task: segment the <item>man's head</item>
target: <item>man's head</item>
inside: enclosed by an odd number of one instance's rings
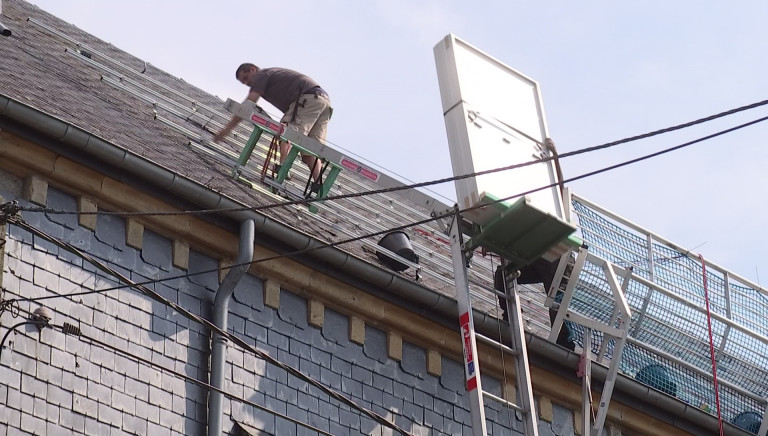
[[[242,83],[248,86],[250,75],[261,70],[256,65],[249,63],[243,63],[237,68],[236,73],[236,79]]]

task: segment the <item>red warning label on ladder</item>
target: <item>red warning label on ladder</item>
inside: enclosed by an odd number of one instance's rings
[[[368,179],[375,182],[379,179],[379,173],[371,169],[366,167],[351,159],[345,156],[343,156],[340,162],[341,166],[351,171],[355,172]]]
[[[477,387],[476,370],[475,360],[473,355],[471,331],[469,312],[465,312],[460,317],[460,324],[463,340],[463,346],[465,362],[465,372],[467,384],[467,390],[472,391]]]

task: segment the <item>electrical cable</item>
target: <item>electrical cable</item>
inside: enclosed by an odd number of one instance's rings
[[[694,122],[683,124],[685,125],[676,126],[676,128],[672,128],[664,129],[654,132],[625,140],[624,142],[619,142],[619,141],[612,143],[608,144],[616,145],[620,143],[629,142],[631,140],[640,139],[648,137],[657,134],[664,133],[669,131],[676,130],[679,128],[687,127],[702,122],[711,120],[717,118],[720,116],[726,116],[724,115],[718,114],[719,116],[713,116],[701,119]],[[756,103],[752,105],[747,106],[746,108],[756,107],[763,104],[768,103],[768,101],[763,101],[765,102]],[[746,110],[741,108],[733,110],[722,114],[728,115],[735,112],[733,111]],[[704,278],[704,288],[706,294],[706,275]],[[722,435],[722,421],[720,424],[720,431]],[[598,172],[590,173],[591,175],[598,174],[603,171]],[[562,157],[567,157],[568,153],[559,156]],[[707,300],[707,308],[709,311],[709,303]],[[710,340],[711,338],[711,325],[710,327]],[[0,344],[0,352],[2,351],[2,347]],[[719,414],[719,402],[718,404],[718,416]],[[537,162],[544,162],[544,160],[536,161]],[[146,71],[146,61],[144,67]],[[3,343],[5,340],[5,336],[2,341]],[[571,180],[579,180],[577,178]],[[618,166],[614,167],[618,169]],[[702,260],[702,265],[703,263],[703,257]],[[6,337],[7,335],[9,333],[6,333]],[[331,198],[325,199],[327,200]],[[714,366],[714,359],[713,364]],[[716,378],[715,381],[716,384]],[[562,177],[561,180],[562,182]],[[510,197],[513,198],[515,197]],[[220,211],[222,210],[217,210]],[[53,213],[55,212],[50,212]],[[22,324],[24,323],[19,323]]]
[[[228,212],[249,211],[261,211],[279,207],[284,207],[301,204],[305,205],[317,201],[329,201],[381,194],[445,183],[515,169],[595,151],[669,132],[716,119],[721,117],[768,104],[768,100],[765,100],[686,123],[623,139],[599,145],[559,154],[559,156],[555,154],[538,159],[517,164],[424,182],[375,190],[317,198],[294,200],[260,206],[180,211],[128,212],[110,212],[106,211],[84,212],[67,211],[42,207],[25,207],[21,210],[32,212],[43,212],[53,214],[68,214],[91,215],[95,214],[127,216],[152,216],[223,213]],[[765,117],[707,136],[702,139],[686,143],[688,145],[764,121]],[[664,153],[660,152],[650,156],[654,156]]]
[[[378,414],[359,405],[342,394],[305,375],[291,366],[283,363],[264,352],[246,342],[237,336],[221,329],[213,323],[202,317],[191,312],[182,306],[164,297],[155,291],[145,286],[135,284],[129,279],[110,267],[70,244],[53,237],[42,231],[22,221],[16,220],[16,224],[36,235],[80,257],[97,268],[117,278],[143,294],[175,310],[187,318],[198,323],[219,334],[230,341],[253,354],[257,357],[280,368],[317,388],[330,397],[354,409],[375,421],[396,431],[401,434],[408,436],[412,435],[392,422]]]
[[[81,296],[126,288],[138,285],[149,285],[171,280],[187,278],[198,275],[207,274],[236,267],[256,264],[284,258],[290,258],[302,255],[315,250],[335,247],[339,245],[345,244],[381,235],[394,231],[403,230],[410,227],[426,223],[435,220],[435,218],[430,218],[392,228],[388,228],[374,233],[370,233],[336,242],[319,245],[295,251],[263,258],[246,262],[232,264],[222,268],[216,268],[157,279],[153,279],[142,282],[138,282],[127,285],[101,289],[78,292],[60,295],[52,295],[39,297],[25,298],[21,298],[7,301],[31,302],[57,298]],[[27,230],[31,231],[32,227],[25,223],[20,221],[9,220],[9,222]]]
[[[163,297],[152,290],[143,286],[131,284],[130,286],[138,289],[147,295],[173,308],[191,319],[201,323],[209,328],[216,330],[225,337],[254,353],[258,356],[278,366],[290,368],[289,372],[307,381],[312,380],[310,383],[315,384],[331,396],[360,411],[360,406],[345,397],[311,379],[304,376],[300,372],[277,361],[259,350],[254,348],[235,336],[221,330],[211,323],[198,316],[193,314],[182,307]],[[661,155],[718,136],[749,126],[768,119],[768,116],[692,141],[647,155],[575,177],[563,182],[570,182]],[[22,226],[46,239],[71,251],[85,259],[116,277],[127,283],[133,283],[115,271],[72,246],[49,236],[35,228],[16,220],[16,224]],[[284,255],[279,255],[245,263],[248,264],[301,254],[321,248],[326,248],[385,233],[399,229],[403,229],[441,218],[441,217],[422,220],[395,228],[334,243],[319,245]],[[559,182],[498,200],[498,202],[505,201],[540,190],[558,186]],[[363,413],[367,414],[377,421],[387,426],[394,425],[380,416],[371,411],[362,409]],[[406,434],[404,430],[397,428],[401,433]],[[465,210],[470,210],[480,206],[476,206]],[[237,265],[231,265],[230,268]]]
[[[7,311],[11,314],[12,318],[18,317],[21,309],[18,303],[18,300],[14,299],[8,300],[0,300],[0,315]],[[4,293],[8,291],[3,288]]]
[[[110,268],[67,243],[58,240],[22,222],[16,221],[15,224],[25,227],[34,233],[75,253],[105,271],[138,289],[144,294],[169,306],[191,319],[202,324],[211,329],[216,331],[236,344],[277,366],[310,383],[322,390],[330,396],[369,416],[379,423],[394,428],[402,434],[409,434],[372,411],[364,409],[342,395],[303,375],[299,371],[276,360],[235,336],[219,329],[214,325],[206,320],[192,313],[175,303],[165,298],[148,288],[134,284],[129,280]],[[584,178],[664,154],[766,120],[768,116],[692,141],[654,153],[637,158],[566,180],[568,182]],[[312,247],[287,254],[295,255],[320,248],[325,248],[373,236],[391,231],[425,223],[440,218],[430,218],[391,229],[339,242]],[[556,183],[498,200],[500,202],[559,185]],[[278,255],[252,262],[245,262],[247,264],[280,258],[288,255]],[[24,323],[37,323],[27,321]]]
[[[717,374],[717,361],[713,339],[712,324],[708,290],[708,286],[706,266],[703,256],[699,253],[699,257],[702,267],[702,274],[705,305],[707,318],[707,322],[712,370],[717,414],[720,436],[723,436],[724,432],[721,410],[718,379]]]
[[[335,242],[319,245],[288,253],[281,254],[247,262],[227,266],[227,268],[249,265],[288,257],[295,257],[318,249],[335,247],[341,245],[399,230],[405,229],[452,216],[455,212],[447,212],[446,214],[421,220],[403,225]],[[563,180],[562,183],[572,182],[645,160],[680,149],[767,120],[767,116],[719,132],[650,154],[646,155]],[[462,213],[488,206],[492,204],[504,202],[543,190],[559,186],[561,181],[519,193],[484,204],[467,208],[460,211]],[[113,290],[119,288],[110,288],[101,290],[93,290],[76,293],[38,297],[30,299],[19,299],[19,301],[36,301],[67,296],[85,295]],[[219,268],[214,269],[142,282],[141,284],[152,284],[170,280],[219,271]],[[283,205],[282,203],[267,206],[266,208]],[[260,207],[254,210],[262,210]]]
[[[164,372],[212,391],[222,394],[228,398],[259,409],[323,435],[334,436],[334,435],[318,428],[302,422],[296,419],[268,408],[252,401],[239,397],[219,388],[213,386],[207,383],[154,362],[150,360],[129,352],[126,350],[86,335],[81,331],[80,327],[65,322],[63,325],[50,325],[52,328],[60,330],[65,334],[77,337],[82,341],[94,345],[113,351],[134,360],[138,363],[157,368]]]
[[[707,122],[743,111],[756,108],[768,104],[768,100],[761,101],[739,107],[681,124],[612,142],[601,145],[596,147],[605,148],[620,144],[650,137],[678,130]],[[146,71],[147,63],[145,62],[144,69],[140,71],[130,68],[95,50],[89,48],[89,51],[94,52],[106,60],[126,70],[142,77],[147,78],[142,74]],[[44,28],[50,32],[79,47],[81,43],[57,31],[46,26],[42,26]],[[151,82],[180,96],[188,101],[192,101],[193,107],[198,103],[190,100],[188,96],[182,94],[160,83],[149,80]],[[227,121],[227,116],[211,108],[202,106],[211,113],[211,120],[215,116],[220,117],[223,121]],[[274,114],[263,111],[273,118],[280,119]],[[571,153],[565,153],[560,157],[567,157],[575,154]],[[343,149],[340,145],[325,141],[331,144]],[[40,27],[41,24],[29,19]],[[121,73],[116,75],[122,77]]]

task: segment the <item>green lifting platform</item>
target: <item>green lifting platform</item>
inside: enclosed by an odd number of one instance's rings
[[[285,183],[289,172],[299,153],[305,156],[312,156],[322,161],[321,174],[322,186],[313,199],[321,199],[326,198],[342,167],[325,159],[309,150],[297,144],[282,137],[283,125],[254,114],[250,120],[253,124],[254,128],[239,157],[236,165],[232,170],[232,177],[241,178],[241,170],[247,163],[255,147],[265,132],[282,140],[288,141],[291,145],[291,149],[273,179],[261,179],[270,186],[273,192],[281,191],[290,194],[285,188]],[[316,201],[308,204],[310,212],[316,213],[318,209]],[[263,165],[268,165],[269,154]],[[297,200],[302,198],[294,194]],[[265,175],[266,171],[261,172]],[[308,187],[305,191],[309,191]]]
[[[475,223],[474,235],[464,243],[463,251],[468,252],[480,246],[491,252],[498,254],[518,269],[533,262],[540,257],[553,250],[559,251],[560,254],[572,247],[581,246],[581,241],[574,234],[576,227],[532,205],[528,197],[522,197],[510,204],[501,201],[490,194],[484,193],[477,206],[484,204],[491,210],[485,210],[483,215],[489,218],[484,223]],[[560,256],[557,252],[553,256]]]

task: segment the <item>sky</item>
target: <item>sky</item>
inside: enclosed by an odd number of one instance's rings
[[[616,2],[530,1],[508,0],[470,2],[450,0],[294,0],[289,2],[168,0],[32,0],[33,4],[128,52],[223,99],[243,100],[248,89],[234,79],[234,69],[243,62],[296,69],[316,79],[330,94],[335,109],[327,138],[333,145],[385,168],[391,174],[419,183],[453,175],[432,48],[450,32],[540,83],[549,134],[561,154],[672,126],[768,99],[768,58],[766,54],[768,3],[763,0],[728,2],[674,1]],[[573,192],[756,283],[768,286],[768,232],[765,228],[768,121],[764,122],[648,160],[567,184]],[[768,115],[768,107],[760,107],[692,128],[565,159],[561,163],[566,179],[694,140]],[[454,197],[452,184],[436,188],[443,195]]]

